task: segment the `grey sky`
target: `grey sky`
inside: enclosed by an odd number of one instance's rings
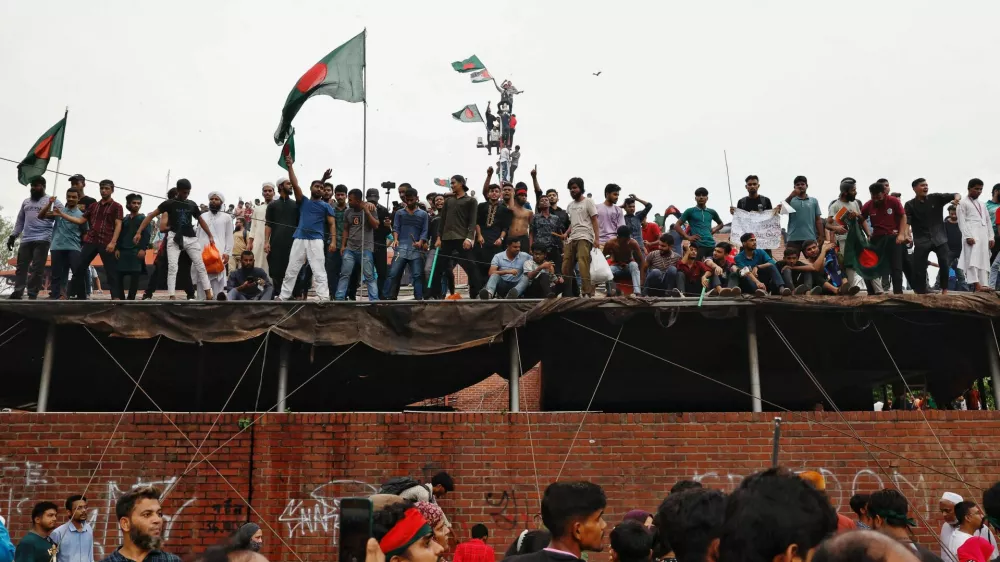
[[[162,194],[167,170],[194,183],[194,197],[201,202],[213,188],[223,191],[230,202],[258,197],[260,184],[282,175],[272,137],[285,96],[301,74],[332,49],[368,27],[368,188],[386,180],[410,182],[423,194],[436,189],[431,179],[461,172],[478,193],[486,167],[497,160],[473,146],[485,128],[452,120],[450,114],[466,104],[499,99],[491,83],[473,85],[448,64],[476,53],[498,80],[509,78],[524,92],[515,102],[522,157],[517,179],[530,181],[527,171],[537,162],[542,188],[555,187],[564,195],[567,178],[580,175],[598,199],[609,181],[652,201],[659,213],[668,205],[689,206],[698,185],[710,189],[710,205],[729,217],[722,149],[728,149],[734,199],[744,194],[743,179],[749,173],[760,175],[763,195],[787,197],[794,175],[805,174],[825,209],[843,176],[858,178],[861,198],[867,200],[867,184],[884,175],[908,200],[912,178],[926,176],[933,191],[961,191],[970,177],[980,176],[989,186],[1000,181],[997,53],[999,4],[988,2],[845,2],[832,6],[798,2],[516,2],[512,3],[329,1],[85,1],[53,0],[40,11],[36,2],[0,2],[0,75],[5,86],[0,113],[0,156],[21,160],[35,139],[71,107],[62,170],[116,181],[120,201],[130,188]],[[301,178],[317,178],[326,167],[334,167],[334,181],[361,188],[362,105],[315,97],[294,120]],[[2,213],[12,215],[28,190],[16,183],[15,165],[0,162]],[[68,185],[62,178],[57,185],[60,198]]]

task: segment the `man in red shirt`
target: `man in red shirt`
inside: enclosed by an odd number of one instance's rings
[[[894,294],[903,294],[902,280],[903,274],[903,255],[906,251],[906,245],[913,242],[907,238],[908,232],[906,215],[903,206],[898,198],[886,194],[883,184],[875,183],[870,186],[871,200],[862,207],[861,214],[863,218],[871,220],[872,230],[871,242],[875,244],[880,239],[887,236],[893,236],[895,240],[890,258],[892,290]],[[887,286],[882,290],[888,290]]]
[[[482,524],[477,524],[472,527],[471,532],[472,539],[462,543],[457,546],[454,554],[453,562],[495,562],[495,550],[484,542],[488,536],[488,530],[486,526]]]
[[[73,284],[71,294],[82,300],[86,300],[85,283],[91,262],[100,253],[112,300],[124,300],[124,293],[117,281],[117,263],[116,250],[118,238],[121,232],[123,216],[123,207],[112,199],[114,184],[112,180],[106,179],[100,182],[101,199],[97,203],[88,205],[83,216],[88,222],[89,229],[83,237],[79,267],[73,272]]]
[[[660,247],[659,240],[662,233],[661,229],[655,221],[649,221],[648,216],[644,216],[641,221],[642,231],[642,238],[644,243],[646,254],[659,249]]]

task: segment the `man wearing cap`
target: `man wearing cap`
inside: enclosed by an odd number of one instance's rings
[[[26,285],[29,300],[35,300],[42,285],[45,267],[54,227],[54,220],[44,213],[49,203],[49,199],[45,197],[46,181],[44,177],[38,176],[30,181],[30,196],[23,201],[20,207],[14,228],[7,241],[7,249],[12,252],[16,240],[20,235],[22,239],[17,255],[17,262],[13,292],[9,298],[16,300],[21,299]],[[56,209],[62,208],[62,204],[55,202]]]
[[[262,195],[264,199],[264,203],[255,207],[252,212],[247,250],[253,252],[255,265],[266,273],[269,272],[267,256],[264,250],[264,245],[266,221],[266,211],[268,206],[274,198],[275,190],[275,185],[269,182],[265,182],[262,187]]]
[[[100,255],[111,294],[113,300],[124,300],[123,288],[118,284],[116,248],[121,231],[124,212],[122,205],[112,199],[115,185],[111,179],[105,179],[100,182],[101,201],[86,207],[83,217],[87,220],[89,229],[84,235],[81,250],[80,265],[74,273],[73,282],[74,292],[77,299],[85,300],[86,296],[84,283],[91,263],[97,255]]]
[[[78,206],[81,212],[85,212],[87,207],[97,202],[93,197],[87,196],[84,193],[86,182],[86,178],[81,174],[76,174],[69,178],[70,187],[77,189],[80,196]]]
[[[267,205],[265,216],[265,251],[270,270],[269,272],[274,284],[274,294],[279,295],[288,265],[292,245],[293,235],[298,226],[299,216],[298,204],[290,196],[292,192],[291,182],[285,176],[276,181],[279,196]]]
[[[374,230],[374,248],[373,252],[374,260],[374,267],[377,281],[384,282],[387,277],[387,265],[388,261],[387,248],[387,238],[392,234],[392,217],[386,207],[379,204],[380,196],[380,191],[376,188],[369,188],[366,192],[366,201],[376,206],[376,217],[380,225]]]
[[[944,492],[939,502],[939,511],[944,522],[940,533],[941,557],[946,562],[956,562],[953,555],[946,547],[951,544],[952,536],[960,527],[961,523],[956,516],[955,506],[964,502],[963,496],[953,492]],[[997,545],[996,539],[989,527],[984,525],[970,535],[985,538],[991,545]],[[999,553],[995,550],[991,559],[996,560]]]
[[[209,212],[202,215],[209,227],[211,235],[214,239],[223,264],[228,263],[234,245],[233,230],[233,217],[222,210],[225,203],[225,196],[220,191],[211,191],[209,195]],[[210,289],[212,294],[224,298],[227,276],[225,268],[217,274],[209,274],[210,287],[203,287],[198,280],[198,272],[192,271],[192,282],[197,284],[198,291]],[[211,244],[208,233],[204,231],[198,231],[198,244],[203,248]]]

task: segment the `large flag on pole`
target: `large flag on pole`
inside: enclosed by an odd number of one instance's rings
[[[450,186],[450,182],[448,179],[436,178],[434,180],[434,184],[441,187],[448,187]]]
[[[364,81],[363,70],[365,66],[365,31],[338,47],[317,63],[304,74],[289,93],[282,111],[281,120],[274,136],[276,144],[283,144],[289,135],[292,121],[306,100],[317,95],[325,95],[352,103],[365,101]]]
[[[477,56],[473,55],[465,60],[453,62],[452,66],[454,70],[463,73],[486,69],[485,67],[478,58]]]
[[[33,178],[41,176],[46,172],[48,163],[51,158],[61,158],[67,118],[65,117],[49,129],[36,141],[27,155],[18,165],[18,181],[23,185],[28,185]]]
[[[294,164],[295,160],[294,128],[292,128],[289,133],[288,139],[282,147],[278,162],[279,166],[287,171],[288,169],[285,160],[285,156],[290,156],[293,164]]]
[[[470,123],[475,122],[484,122],[476,104],[467,105],[467,106],[461,110],[452,114],[453,118],[462,122]]]
[[[470,73],[471,83],[479,83],[491,81],[494,79],[489,73],[487,69],[482,70]]]

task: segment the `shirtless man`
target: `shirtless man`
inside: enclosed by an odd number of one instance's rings
[[[509,183],[505,183],[503,187],[505,203],[513,215],[507,235],[507,239],[508,243],[515,240],[519,240],[523,247],[529,247],[529,231],[530,225],[533,215],[532,211],[525,209],[525,205],[527,201],[527,186],[522,182],[518,182],[516,189],[512,189]],[[511,198],[507,195],[513,190],[513,197]]]

